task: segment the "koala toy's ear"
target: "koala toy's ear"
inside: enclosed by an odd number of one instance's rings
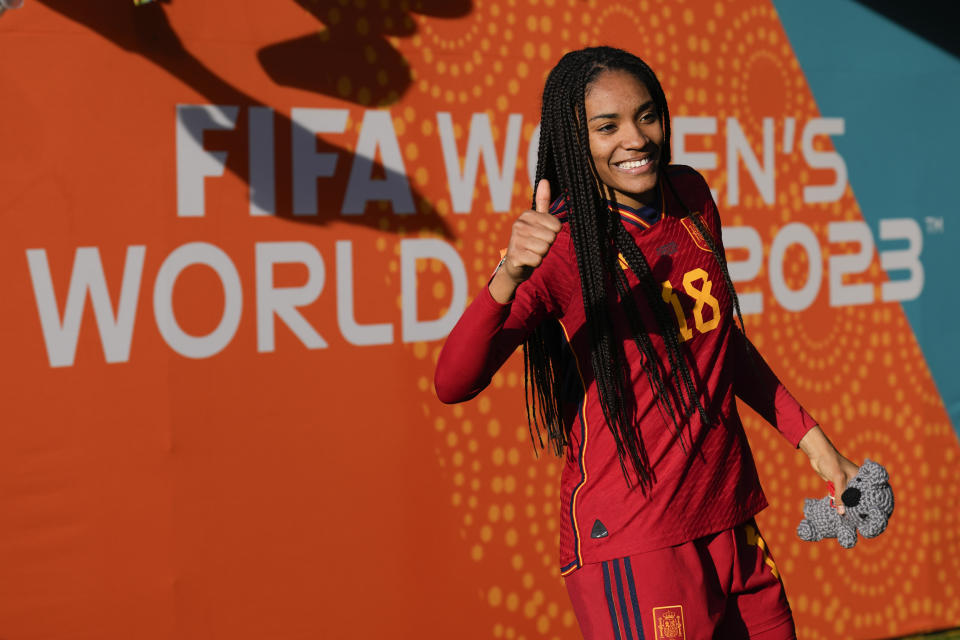
[[[885,483],[889,481],[889,475],[885,468],[881,465],[869,459],[865,459],[861,468],[865,470],[870,481],[877,483]]]

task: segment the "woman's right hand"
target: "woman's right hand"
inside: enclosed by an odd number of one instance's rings
[[[523,212],[514,223],[507,250],[502,263],[490,283],[489,290],[493,298],[502,304],[510,301],[513,297],[517,287],[532,275],[533,271],[540,265],[561,228],[561,223],[549,212],[550,202],[550,184],[545,178],[538,183],[535,195],[535,209]]]

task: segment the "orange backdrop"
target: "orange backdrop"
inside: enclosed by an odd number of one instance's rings
[[[532,453],[523,410],[521,366],[512,359],[480,398],[458,407],[441,406],[432,389],[432,369],[449,324],[490,275],[515,215],[530,202],[530,164],[542,83],[551,65],[568,49],[609,42],[647,58],[663,81],[678,130],[674,155],[700,167],[715,191],[724,220],[745,246],[729,248],[744,293],[755,293],[747,331],[780,375],[848,456],[883,461],[897,491],[897,511],[886,534],[846,552],[833,541],[803,544],[795,536],[804,498],[825,493],[803,456],[746,408],[745,423],[771,505],[758,519],[779,563],[803,638],[874,638],[960,624],[957,440],[906,319],[872,246],[831,239],[829,222],[863,220],[819,121],[819,112],[771,4],[763,0],[609,3],[605,0],[339,0],[163,2],[134,7],[130,0],[31,0],[0,19],[0,248],[4,411],[0,442],[0,635],[4,638],[338,638],[353,637],[574,638],[579,635],[556,564],[559,461]],[[810,185],[837,186],[828,203],[804,193]],[[859,305],[832,291],[863,283]],[[848,269],[837,256],[862,253],[865,263]]]

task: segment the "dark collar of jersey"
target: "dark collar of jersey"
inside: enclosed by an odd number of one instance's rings
[[[660,202],[660,208],[658,209],[644,205],[638,208],[630,207],[624,204],[607,201],[611,210],[618,209],[621,219],[625,222],[644,229],[649,228],[663,217],[665,208],[662,191],[658,186],[655,198]],[[569,199],[563,194],[551,204],[549,212],[561,222],[566,222],[569,214]]]

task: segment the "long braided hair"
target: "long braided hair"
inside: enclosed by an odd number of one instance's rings
[[[595,47],[567,53],[548,75],[543,94],[536,183],[546,177],[554,193],[560,192],[567,200],[570,229],[580,279],[593,368],[602,412],[615,440],[620,466],[628,483],[632,484],[627,464],[644,492],[656,481],[634,417],[635,401],[625,351],[614,331],[611,302],[619,298],[619,310],[625,315],[633,343],[642,356],[642,366],[661,414],[668,417],[681,447],[687,448],[682,427],[696,411],[705,425],[710,421],[681,350],[679,329],[672,311],[662,299],[660,289],[641,250],[607,202],[616,200],[614,191],[599,180],[590,152],[584,97],[591,83],[604,71],[626,71],[646,85],[662,123],[664,137],[659,156],[659,173],[678,199],[664,171],[670,160],[670,120],[664,91],[651,68],[639,58],[627,52],[609,47]],[[531,438],[544,447],[541,425],[554,452],[561,456],[570,440],[562,423],[563,377],[566,359],[562,329],[555,320],[542,323],[524,343],[525,393]],[[657,327],[644,328],[640,311],[619,261],[621,254],[640,281],[640,289],[654,315]],[[691,216],[718,262],[742,327],[741,314],[725,259],[699,215]],[[659,330],[665,341],[669,374],[650,340],[649,330]]]

